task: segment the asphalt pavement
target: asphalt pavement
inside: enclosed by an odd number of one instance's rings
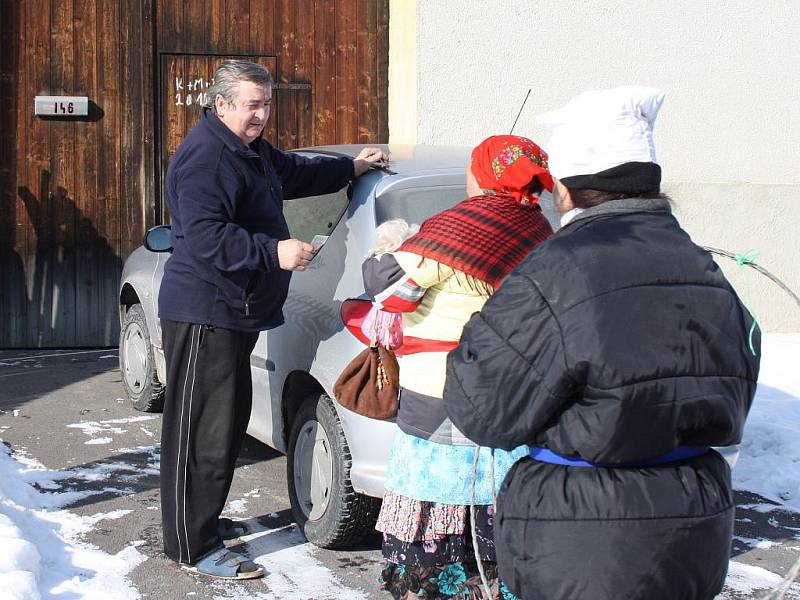
[[[17,454],[33,458],[51,470],[63,472],[57,483],[60,491],[86,492],[66,508],[80,515],[112,514],[118,517],[101,520],[85,539],[112,555],[133,544],[147,558],[128,575],[143,598],[173,599],[178,598],[206,599],[221,598],[306,599],[389,598],[375,588],[381,562],[379,536],[374,536],[355,549],[328,551],[308,545],[292,524],[287,493],[285,456],[248,437],[236,470],[225,514],[248,521],[255,533],[234,544],[252,556],[262,557],[268,566],[268,577],[248,582],[221,582],[182,571],[161,554],[158,463],[161,415],[138,413],[124,400],[116,349],[78,350],[0,351],[0,436]],[[783,577],[800,552],[800,513],[769,509],[769,501],[749,493],[737,492],[737,523],[732,555],[736,562],[761,567]],[[726,600],[759,599],[758,590],[738,591],[731,588],[724,593]]]

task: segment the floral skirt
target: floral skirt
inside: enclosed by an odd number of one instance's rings
[[[493,534],[493,505],[475,506],[475,527],[477,542],[477,554],[473,542],[468,507],[427,502],[412,499],[386,491],[377,528],[383,532],[383,554],[385,563],[380,576],[380,586],[398,600],[413,600],[419,598],[430,600],[456,599],[461,600],[484,600],[483,586],[476,561],[480,558],[493,600],[517,600],[515,595],[499,580],[496,567]]]
[[[395,600],[416,600],[420,599],[431,600],[449,599],[468,600],[484,600],[486,596],[476,563],[464,563],[456,562],[444,566],[422,568],[386,563],[381,574],[381,588],[389,591]],[[489,586],[491,600],[520,600],[498,579],[495,563],[482,563]]]

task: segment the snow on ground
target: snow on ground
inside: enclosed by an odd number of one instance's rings
[[[247,500],[240,499],[230,501],[224,509],[223,512],[224,515],[235,515],[242,514],[247,512]]]
[[[123,600],[140,598],[125,578],[128,572],[146,559],[132,544],[115,555],[110,555],[83,541],[83,536],[102,520],[123,518],[129,511],[82,516],[57,508],[77,499],[81,492],[57,493],[39,491],[30,483],[36,481],[36,474],[40,474],[45,488],[52,484],[49,472],[29,459],[21,462],[12,457],[7,445],[0,443],[0,547],[4,548],[0,556],[0,587],[3,591],[3,597],[9,600],[42,600],[69,597],[87,599],[106,600],[111,598]]]
[[[756,397],[746,422],[739,460],[733,472],[733,484],[736,489],[751,491],[776,502],[791,510],[800,511],[800,334],[766,334],[763,341],[761,367]]]
[[[754,597],[759,597],[769,590],[773,590],[782,583],[782,577],[762,568],[731,561],[726,582],[726,591],[721,595],[716,600],[727,600],[727,598]],[[800,599],[800,587],[796,583],[787,591],[781,600],[795,600]]]
[[[119,426],[131,423],[138,423],[159,418],[155,415],[146,415],[142,416],[135,416],[124,418],[99,421],[82,421],[78,423],[69,424],[65,427],[82,430],[90,439],[84,443],[87,445],[104,444],[108,444],[112,442],[113,438],[107,436],[99,437],[94,437],[98,434],[122,434],[127,432],[127,429]]]
[[[264,566],[266,573],[263,582],[268,591],[257,592],[250,589],[244,590],[220,583],[214,585],[216,600],[305,600],[311,598],[315,600],[368,600],[363,593],[343,585],[331,571],[314,558],[316,548],[308,543],[294,524],[282,528],[266,530],[253,519],[245,522],[253,529],[253,533],[242,538],[247,544],[247,553],[255,562]]]
[[[83,541],[84,535],[101,521],[126,517],[127,510],[82,517],[62,508],[92,494],[107,492],[126,493],[124,489],[105,488],[86,491],[60,491],[59,480],[103,481],[113,473],[115,480],[123,482],[158,473],[158,445],[123,450],[132,454],[146,454],[145,469],[121,462],[97,463],[90,467],[50,472],[18,450],[14,455],[0,442],[0,588],[9,600],[43,600],[60,598],[125,600],[140,598],[125,576],[146,558],[135,548],[143,542],[135,541],[113,556]],[[764,513],[778,508],[800,512],[800,334],[773,334],[764,336],[758,392],[746,425],[739,460],[733,472],[734,488],[754,492],[779,504],[760,504],[749,507]],[[366,598],[362,593],[345,586],[313,556],[318,550],[304,539],[295,526],[266,530],[251,518],[254,533],[244,538],[251,558],[267,568],[263,592],[244,590],[214,580],[209,583],[216,598],[231,600],[247,599],[266,600],[337,600]],[[779,585],[781,577],[764,569],[731,561],[725,592],[718,599],[749,597]],[[88,444],[110,443],[109,435],[123,433],[125,426],[136,426],[147,432],[139,423],[156,417],[142,416],[102,421],[86,421],[69,425],[88,435]],[[246,512],[247,497],[258,497],[258,488],[229,503],[226,513]],[[754,548],[767,549],[773,542],[740,537],[740,541]],[[800,585],[795,584],[784,598],[800,600]]]

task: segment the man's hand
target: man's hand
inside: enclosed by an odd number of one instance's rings
[[[278,242],[277,251],[280,268],[293,271],[304,271],[313,257],[313,248],[311,244],[295,239],[289,239]]]
[[[366,147],[360,152],[354,160],[354,172],[356,177],[360,176],[368,170],[371,165],[377,162],[385,161],[389,161],[389,155],[378,148],[370,147]]]

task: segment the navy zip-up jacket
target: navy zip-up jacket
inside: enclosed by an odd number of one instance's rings
[[[351,158],[306,158],[280,151],[260,137],[247,146],[209,109],[204,109],[201,120],[189,133],[170,161],[165,182],[165,196],[172,223],[173,252],[165,266],[159,294],[159,318],[167,320],[203,324],[240,331],[257,331],[274,328],[283,323],[282,307],[287,295],[291,273],[278,267],[277,242],[291,237],[282,210],[283,200],[335,192],[347,184],[355,175]]]

